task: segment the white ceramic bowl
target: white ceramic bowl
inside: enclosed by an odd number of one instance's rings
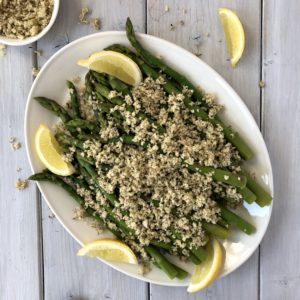
[[[40,33],[34,36],[23,39],[15,39],[7,38],[4,36],[0,35],[0,43],[12,46],[22,46],[30,44],[38,40],[44,36],[50,29],[53,25],[57,17],[59,9],[60,0],[54,0],[54,5],[52,15],[48,24]]]
[[[254,151],[256,155],[248,164],[249,169],[255,170],[257,179],[261,183],[273,194],[273,182],[272,171],[269,156],[261,134],[254,119],[241,99],[222,77],[201,60],[187,51],[169,42],[149,35],[139,34],[138,37],[144,46],[153,53],[161,55],[167,63],[192,80],[195,84],[203,87],[206,91],[215,93],[219,102],[225,105],[226,109],[222,117],[241,134]],[[34,135],[40,123],[45,123],[51,127],[59,120],[32,99],[36,96],[45,96],[56,100],[62,104],[68,92],[64,80],[73,78],[77,75],[84,75],[87,71],[76,64],[78,59],[86,57],[92,53],[100,50],[111,44],[118,43],[129,45],[124,32],[105,32],[86,36],[71,43],[60,50],[45,64],[35,80],[28,97],[25,118],[25,130],[27,151],[33,173],[41,171],[44,167],[38,159],[34,146]],[[272,206],[261,208],[255,204],[246,205],[249,213],[243,207],[239,213],[256,226],[257,232],[250,236],[236,230],[232,234],[229,240],[222,242],[226,252],[225,264],[220,276],[224,276],[232,272],[248,259],[259,245],[266,231],[272,211]],[[89,242],[100,237],[94,229],[90,227],[83,221],[76,221],[72,219],[74,209],[77,205],[63,190],[50,183],[38,183],[39,188],[52,211],[70,234],[81,244]],[[173,286],[186,286],[190,278],[183,280],[170,280],[165,274],[155,267],[145,277],[138,275],[136,266],[107,262],[107,264],[124,273],[139,279],[158,284]],[[170,258],[192,273],[193,265],[180,262],[174,258]]]

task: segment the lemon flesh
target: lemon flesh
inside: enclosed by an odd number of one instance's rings
[[[208,255],[205,261],[195,267],[195,270],[192,276],[191,281],[188,287],[187,291],[191,293],[199,291],[207,287],[217,278],[222,267],[223,261],[223,253],[222,248],[218,240],[214,239],[208,244]]]
[[[243,27],[236,13],[226,8],[219,8],[219,14],[225,35],[226,42],[228,51],[230,56],[232,66],[235,67],[239,61],[242,56],[245,46],[245,35]]]
[[[87,244],[78,251],[77,255],[82,256],[99,257],[106,260],[111,261],[127,263],[132,264],[137,264],[137,259],[135,255],[131,249],[125,244],[117,240],[109,239],[100,239],[102,240],[97,240]]]
[[[58,175],[62,176],[66,176],[70,175],[74,173],[74,168],[71,164],[64,161],[62,157],[62,153],[60,149],[59,145],[54,136],[46,125],[41,124],[38,129],[35,136],[35,146],[38,156],[44,165],[52,172]]]
[[[124,82],[130,85],[135,86],[139,84],[142,80],[142,74],[140,69],[136,63],[131,59],[125,55],[114,51],[101,51],[92,54],[89,58],[80,60],[76,63],[79,65],[98,72],[101,73],[106,73],[114,76]]]

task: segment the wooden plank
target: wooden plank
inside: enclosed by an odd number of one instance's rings
[[[300,121],[299,117],[300,111],[299,98],[300,60],[299,56],[300,46],[299,39],[294,38],[294,33],[299,32],[300,28],[299,20],[300,4],[297,0],[289,1],[288,6],[286,1],[264,1],[264,10],[263,33],[264,38],[263,49],[263,74],[266,86],[263,92],[263,114],[264,134],[271,157],[273,168],[275,187],[274,209],[269,228],[261,246],[261,299],[300,299],[300,267],[299,250],[300,246],[299,221],[300,204],[299,200],[300,188],[299,183],[300,165],[299,158],[300,142],[299,135]]]
[[[32,49],[27,46],[22,48],[14,47],[8,47],[6,56],[0,58],[0,83],[1,87],[0,92],[0,136],[1,142],[0,147],[2,176],[0,190],[0,226],[1,230],[0,239],[0,255],[1,259],[0,268],[0,299],[6,300],[15,299],[39,299],[41,293],[39,243],[39,215],[36,189],[34,184],[30,183],[28,188],[22,191],[15,190],[15,183],[18,178],[24,179],[28,177],[31,173],[26,154],[23,125],[26,100],[31,85],[32,79],[31,71],[32,65]],[[10,137],[15,137],[21,143],[22,147],[14,152],[11,148],[9,142]],[[17,173],[17,168],[23,169]]]
[[[206,62],[221,74],[233,87],[245,102],[259,124],[260,120],[260,92],[259,88],[260,72],[260,1],[227,0],[211,1],[186,1],[172,0],[167,2],[160,0],[148,0],[147,25],[148,33],[171,41],[185,48],[198,55]],[[151,299],[181,299],[257,299],[258,293],[258,250],[249,260],[249,261],[231,275],[219,280],[206,290],[195,295],[187,295],[185,289],[179,288],[177,289],[151,285]],[[244,24],[247,44],[243,58],[237,68],[232,69],[228,60],[224,38],[217,11],[219,7],[227,7],[236,11]]]
[[[87,258],[79,258],[75,255],[79,247],[78,245],[55,219],[51,219],[51,214],[46,204],[43,202],[43,234],[44,256],[44,269],[45,299],[125,299],[147,299],[148,288],[147,284],[138,281],[120,273],[100,262]],[[46,38],[45,38],[38,43],[38,49],[42,50],[42,56],[38,57],[40,66],[56,51],[68,42],[85,35],[96,32],[94,29],[87,25],[78,24],[78,17],[82,7],[88,6],[91,10],[91,17],[97,17],[101,20],[102,26],[102,30],[123,30],[126,17],[130,15],[141,31],[144,31],[145,7],[144,1],[119,1],[115,0],[103,1],[79,1],[69,0],[67,1],[61,1],[61,6],[58,19],[54,27]]]

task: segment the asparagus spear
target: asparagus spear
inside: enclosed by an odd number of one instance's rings
[[[222,239],[227,239],[229,235],[229,231],[223,227],[217,224],[208,223],[206,222],[202,222],[202,226],[203,226],[205,230],[213,235]]]
[[[247,171],[243,170],[242,174],[247,177],[247,187],[253,192],[254,192],[257,198],[255,200],[258,205],[262,207],[269,205],[272,201],[272,197],[268,192],[264,190],[264,188],[253,179]]]
[[[159,266],[171,279],[175,278],[178,274],[178,272],[175,266],[173,265],[161,255],[159,251],[154,247],[150,245],[145,247],[145,251],[150,255]]]
[[[256,194],[255,194],[246,186],[243,188],[238,188],[238,191],[242,196],[245,201],[250,204],[254,202],[257,198]],[[247,182],[248,185],[248,179],[246,176]]]
[[[67,80],[66,83],[69,89],[71,102],[72,114],[74,118],[78,118],[82,117],[80,115],[79,101],[76,89],[73,83],[72,82]]]
[[[63,121],[64,123],[70,120],[71,118],[66,110],[55,101],[51,99],[44,97],[35,97],[34,99],[39,102],[39,104],[50,111],[51,111]]]
[[[126,31],[127,37],[130,42],[137,52],[140,55],[152,66],[160,69],[171,77],[173,78],[181,84],[186,86],[195,91],[194,92],[194,93],[198,100],[202,100],[204,96],[202,92],[197,89],[187,78],[173,69],[171,68],[167,65],[161,60],[150,53],[144,49],[138,41],[135,34],[130,18],[127,18],[126,25]]]
[[[229,223],[222,218],[221,217],[217,223],[219,225],[225,228],[225,229],[229,229]]]
[[[98,133],[100,129],[99,128],[97,124],[93,122],[78,118],[76,118],[67,122],[66,125],[72,127],[76,128],[89,129],[90,131]]]
[[[124,83],[120,80],[111,75],[108,75],[108,81],[112,89],[122,93],[124,96],[130,94],[130,90],[129,86]]]
[[[214,167],[201,166],[196,163],[192,165],[191,165],[184,163],[185,166],[190,170],[194,172],[197,172],[201,174],[211,174],[213,179],[217,181],[232,185],[237,187],[244,188],[246,185],[246,177],[244,176],[237,176],[230,172],[225,170],[213,168]]]
[[[59,133],[55,135],[56,138],[59,143],[60,144],[73,146],[82,150],[84,150],[83,143],[82,141],[78,139],[73,136],[70,136],[64,133]]]
[[[248,234],[256,233],[255,232],[256,230],[254,226],[243,219],[231,211],[224,207],[225,206],[220,205],[221,207],[221,216],[230,224],[234,225],[244,232]]]

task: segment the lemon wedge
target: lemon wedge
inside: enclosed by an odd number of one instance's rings
[[[46,125],[41,124],[38,129],[35,136],[35,146],[38,156],[44,165],[52,172],[58,175],[62,176],[66,176],[70,175],[74,173],[74,169],[71,164],[64,161],[62,157],[62,153],[60,149],[59,145],[54,136]]]
[[[130,85],[135,86],[141,82],[142,78],[142,74],[140,69],[136,63],[131,59],[125,55],[114,51],[99,51],[101,52],[96,52],[91,55],[86,59],[82,59],[77,62],[78,65],[82,66],[100,73],[106,73],[114,76],[124,82]]]
[[[205,261],[195,267],[195,270],[192,276],[191,281],[188,287],[187,292],[193,293],[201,290],[209,286],[217,277],[221,269],[223,261],[223,253],[222,248],[218,240],[214,239],[208,244],[208,255]]]
[[[133,264],[137,264],[137,259],[135,255],[131,249],[124,243],[117,240],[109,239],[100,239],[87,244],[78,251],[77,255],[82,256],[99,257],[106,260],[126,263]]]
[[[226,42],[228,51],[231,59],[231,63],[234,68],[239,61],[242,56],[245,46],[245,35],[243,27],[236,13],[226,8],[219,8],[219,14],[225,35]]]

